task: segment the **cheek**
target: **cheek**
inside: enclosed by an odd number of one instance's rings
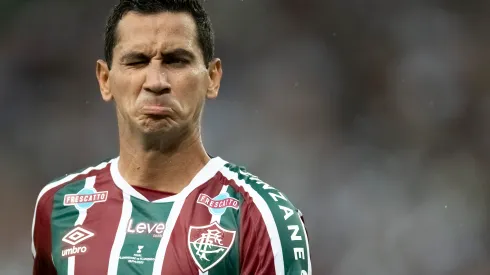
[[[137,97],[139,92],[139,86],[138,75],[126,75],[121,73],[117,73],[111,80],[111,91],[114,97],[115,101],[119,108],[129,109],[133,105]]]
[[[206,93],[207,89],[207,75],[200,72],[194,72],[187,74],[180,77],[178,83],[179,91],[176,96],[179,98],[179,102],[181,102],[186,111],[193,112],[197,109],[205,98]]]

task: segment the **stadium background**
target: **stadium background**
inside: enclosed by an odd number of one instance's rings
[[[216,30],[217,54],[224,62],[224,79],[219,99],[207,105],[204,122],[204,141],[210,153],[247,166],[249,170],[283,191],[304,212],[309,231],[315,274],[354,275],[389,275],[490,274],[488,233],[490,137],[490,0],[449,1],[391,0],[362,1],[350,0],[206,0]],[[0,275],[30,274],[30,233],[34,202],[42,186],[56,177],[115,155],[117,151],[115,118],[112,107],[101,102],[94,73],[95,60],[102,56],[103,27],[108,10],[115,1],[101,0],[67,1],[39,0],[1,0],[0,5],[0,207]]]

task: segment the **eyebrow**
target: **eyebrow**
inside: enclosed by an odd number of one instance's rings
[[[121,61],[125,62],[133,60],[141,60],[148,59],[148,56],[145,54],[141,52],[128,52],[121,57]]]
[[[195,55],[191,52],[185,49],[181,48],[175,48],[177,49],[170,50],[162,53],[163,56],[180,56],[185,57],[190,59],[194,59]],[[133,60],[140,60],[149,59],[148,55],[142,52],[134,51],[126,53],[121,56],[121,61],[126,62]]]
[[[185,57],[190,59],[194,59],[195,57],[195,56],[191,51],[181,48],[176,48],[162,53],[163,56],[178,56]]]

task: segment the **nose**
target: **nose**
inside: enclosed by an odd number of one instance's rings
[[[157,64],[150,64],[147,68],[146,80],[142,88],[146,91],[157,94],[169,93],[171,87],[168,81],[168,77],[163,68]]]

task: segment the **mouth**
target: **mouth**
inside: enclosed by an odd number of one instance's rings
[[[159,117],[160,116],[168,116],[172,114],[173,112],[172,108],[163,106],[155,105],[146,105],[142,107],[141,111],[144,115],[151,116]]]

